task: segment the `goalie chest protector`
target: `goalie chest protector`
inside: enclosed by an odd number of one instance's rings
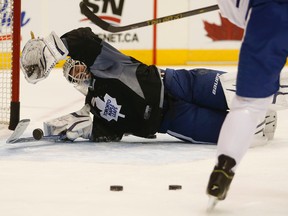
[[[141,65],[145,68],[138,68],[136,73],[138,81],[144,94],[145,99],[141,97],[130,88],[119,80],[114,78],[100,78],[96,77],[94,80],[93,88],[90,89],[86,98],[86,103],[90,104],[92,113],[97,116],[97,123],[102,124],[105,130],[113,131],[119,134],[129,133],[141,137],[146,137],[157,132],[159,128],[162,115],[162,109],[159,104],[160,103],[162,83],[159,74],[154,71],[152,72],[147,76],[147,70],[157,70],[154,66],[148,66]],[[156,74],[151,76],[151,73]]]

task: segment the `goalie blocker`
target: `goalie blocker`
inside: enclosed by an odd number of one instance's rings
[[[93,125],[90,113],[90,107],[87,103],[83,108],[78,111],[44,122],[44,134],[47,136],[59,135],[63,135],[66,141],[73,141],[79,138],[88,139],[91,141],[99,142],[120,141],[123,135],[122,133],[116,133],[112,131],[108,134],[104,128],[99,125],[95,123]],[[92,135],[93,131],[96,134]]]
[[[47,135],[53,135],[66,134],[67,141],[68,140],[74,141],[76,139],[81,137],[85,139],[90,139],[91,135],[92,127],[92,120],[90,116],[90,107],[88,104],[78,111],[69,114],[44,122],[44,134]]]

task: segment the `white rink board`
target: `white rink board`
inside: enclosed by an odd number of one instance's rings
[[[86,19],[86,17],[80,13],[79,0],[62,0],[55,4],[55,1],[47,0],[36,1],[31,0],[22,1],[22,30],[21,28],[22,44],[30,38],[30,31],[34,31],[36,37],[44,37],[54,30],[59,36],[73,29],[80,27],[91,27],[95,33],[114,38],[110,42],[119,49],[148,50],[152,49],[153,39],[153,27],[149,26],[124,32],[113,34],[103,30]],[[157,25],[157,39],[158,49],[217,49],[238,49],[240,42],[231,40],[214,42],[207,35],[203,22],[206,21],[212,24],[221,25],[219,12],[218,10],[160,24]],[[120,26],[127,25],[154,19],[154,0],[90,0],[89,7],[92,11],[95,7],[95,12],[99,17],[101,15],[119,19],[121,23],[111,23]],[[157,0],[157,18],[180,13],[217,4],[217,0],[179,0],[176,5],[174,0]],[[119,7],[121,2],[123,2],[123,8]],[[114,14],[118,11],[121,15]],[[3,25],[8,25],[3,20]],[[135,36],[138,40],[132,40]],[[114,12],[112,9],[114,4]]]

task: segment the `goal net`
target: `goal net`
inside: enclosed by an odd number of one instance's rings
[[[19,64],[20,52],[20,47],[21,9],[21,0],[0,0],[0,125],[7,125],[9,129],[14,130],[16,126],[19,121],[20,112],[19,91],[19,74],[20,68]]]

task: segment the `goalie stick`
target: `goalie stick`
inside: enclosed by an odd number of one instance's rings
[[[17,143],[32,142],[41,141],[58,142],[65,142],[61,136],[62,135],[51,135],[47,136],[44,136],[40,139],[36,139],[33,137],[23,137],[15,139],[9,142],[7,142],[5,143],[12,144]]]
[[[218,5],[214,5],[184,12],[162,17],[141,22],[124,26],[114,26],[111,24],[105,21],[100,18],[89,9],[84,2],[80,2],[80,7],[82,15],[83,14],[91,21],[98,26],[104,30],[114,33],[121,32],[125,31],[139,28],[162,23],[179,19],[204,13],[212,11],[217,10],[219,9]]]
[[[7,138],[6,143],[13,143],[21,137],[28,126],[30,122],[30,119],[23,119],[21,120],[20,120],[15,129],[8,139]]]
[[[31,137],[21,137],[28,126],[30,122],[30,119],[22,119],[24,120],[20,120],[16,127],[14,131],[6,141],[6,143],[10,144],[17,143],[25,142],[42,141],[51,141],[55,142],[60,141],[65,141],[66,135],[54,135],[42,136],[41,138],[37,138],[36,140],[35,136]]]

